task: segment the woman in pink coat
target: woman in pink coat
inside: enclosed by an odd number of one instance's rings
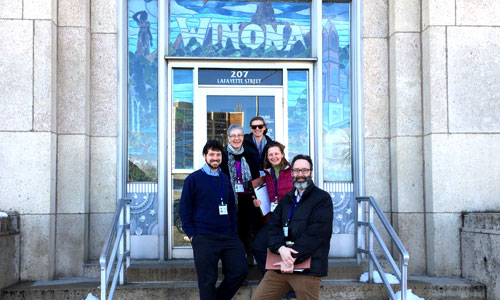
[[[284,195],[293,189],[293,185],[290,165],[284,156],[284,146],[278,142],[272,142],[267,145],[264,163],[265,180],[270,202],[270,213],[266,214],[264,221],[266,225],[267,223],[270,215]],[[252,249],[256,262],[263,275],[265,272],[265,265],[267,250],[267,227],[265,224],[264,227],[256,234],[252,244]],[[253,200],[255,207],[259,207],[262,202],[258,199]]]

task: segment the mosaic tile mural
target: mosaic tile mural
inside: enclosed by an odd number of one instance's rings
[[[195,0],[170,0],[169,56],[201,57],[311,57],[310,17],[310,2],[283,1],[278,2]]]
[[[157,39],[158,28],[157,9],[158,4],[157,0],[128,0],[128,67],[129,71],[128,82],[128,172],[127,197],[132,199],[131,208],[131,233],[137,235],[158,235],[158,207],[157,190],[158,170],[157,166],[158,156],[158,148],[157,127],[158,121],[157,70],[158,66]]]
[[[323,104],[323,171],[324,183],[323,188],[331,194],[334,207],[334,213],[333,230],[334,234],[341,233],[354,233],[355,212],[356,206],[354,195],[351,155],[352,151],[351,136],[351,95],[350,14],[350,3],[324,2],[322,7],[323,13],[322,23],[323,57]]]

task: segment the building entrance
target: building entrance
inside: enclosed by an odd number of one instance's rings
[[[215,139],[227,144],[227,127],[232,124],[240,124],[246,133],[250,133],[249,122],[251,118],[258,115],[264,118],[268,127],[268,135],[286,146],[286,157],[290,162],[296,154],[306,154],[312,156],[315,166],[313,177],[317,185],[331,194],[337,218],[334,219],[331,256],[353,257],[355,244],[353,231],[355,211],[353,183],[325,177],[325,170],[339,164],[336,160],[325,166],[324,159],[332,155],[324,152],[323,144],[332,144],[332,149],[340,153],[348,153],[351,145],[345,145],[346,149],[335,146],[336,135],[326,135],[327,140],[318,140],[322,123],[315,106],[319,104],[313,100],[313,62],[220,62],[175,60],[168,63],[166,93],[163,104],[160,94],[158,114],[158,150],[159,154],[158,175],[158,184],[152,187],[155,191],[149,199],[150,194],[139,194],[138,208],[145,201],[157,201],[157,210],[149,210],[134,221],[135,227],[132,243],[132,257],[137,258],[156,258],[161,259],[192,258],[191,244],[182,229],[182,224],[178,213],[179,203],[184,181],[189,174],[203,166],[202,148],[208,139]],[[151,230],[142,234],[138,229],[154,217],[157,223],[155,231]],[[326,117],[332,113],[328,106]],[[345,132],[348,141],[349,133]]]
[[[355,237],[357,210],[354,196],[364,194],[361,49],[361,23],[359,1],[338,1],[318,3],[307,1],[275,1],[263,2],[241,1],[145,1],[128,0],[127,39],[120,43],[129,53],[121,59],[120,88],[118,171],[118,197],[126,196],[133,199],[131,222],[133,258],[166,259],[184,256],[183,251],[189,254],[189,244],[177,247],[175,228],[181,228],[176,213],[176,194],[182,189],[183,177],[200,167],[201,145],[207,138],[223,138],[222,127],[226,117],[232,121],[255,110],[254,114],[262,114],[266,104],[274,102],[274,112],[268,112],[273,137],[286,145],[288,160],[300,153],[310,154],[314,162],[314,182],[331,195],[334,206],[331,257],[354,257],[357,242],[363,239]],[[271,93],[259,93],[265,89],[273,89]],[[281,99],[274,93],[281,89]]]
[[[203,165],[202,149],[207,140],[212,139],[219,140],[223,145],[227,144],[227,128],[232,124],[240,124],[246,133],[250,132],[249,123],[250,119],[257,115],[264,118],[268,127],[268,135],[274,140],[287,144],[286,124],[284,115],[286,110],[283,94],[283,70],[271,69],[230,69],[210,68],[188,69],[172,67],[172,92],[171,96],[173,107],[171,124],[173,134],[172,139],[170,175],[171,188],[167,195],[170,209],[168,218],[170,226],[169,242],[170,258],[192,258],[192,251],[188,238],[183,232],[180,218],[178,214],[179,204],[184,180],[189,174]]]
[[[245,128],[245,132],[249,132],[249,122],[251,118],[257,115],[261,116],[265,119],[269,129],[268,133],[272,139],[283,140],[284,133],[283,126],[282,88],[254,88],[207,88],[199,89],[199,95],[194,102],[193,125],[193,149],[197,149],[193,153],[193,170],[200,168],[204,163],[201,150],[208,139],[218,140],[225,145],[227,141],[227,128],[232,124],[238,124]],[[172,216],[173,224],[171,228],[172,244],[172,258],[188,258],[192,256],[190,244],[182,229],[180,218],[178,214],[179,203],[184,179],[193,171],[173,168],[172,173],[174,188],[171,192],[171,198],[173,202]],[[174,155],[182,155],[183,148],[174,149]]]

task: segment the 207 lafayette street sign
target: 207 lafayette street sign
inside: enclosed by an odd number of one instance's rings
[[[201,85],[282,85],[282,70],[269,70],[235,69],[199,69],[198,82]]]

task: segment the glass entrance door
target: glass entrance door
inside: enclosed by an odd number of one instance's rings
[[[192,251],[190,243],[182,229],[182,225],[178,212],[180,198],[184,180],[190,173],[202,167],[204,163],[202,149],[207,140],[212,139],[218,140],[225,145],[227,141],[227,127],[232,124],[239,124],[244,128],[245,134],[250,132],[249,125],[250,119],[257,115],[261,116],[265,119],[268,126],[268,134],[272,138],[286,143],[285,139],[286,125],[283,119],[284,114],[283,87],[207,87],[197,89],[196,97],[192,96],[192,103],[187,105],[186,101],[177,101],[173,96],[175,109],[173,120],[174,125],[173,138],[175,145],[173,152],[172,184],[171,195],[172,202],[171,219],[171,240],[172,258],[192,258]]]
[[[275,133],[275,100],[273,96],[246,96],[224,95],[207,95],[207,140],[218,140],[225,146],[227,142],[226,135],[226,130],[228,125],[235,124],[241,125],[247,134],[249,131],[249,119],[254,116],[262,116],[266,121],[268,128],[268,134],[273,140]]]

